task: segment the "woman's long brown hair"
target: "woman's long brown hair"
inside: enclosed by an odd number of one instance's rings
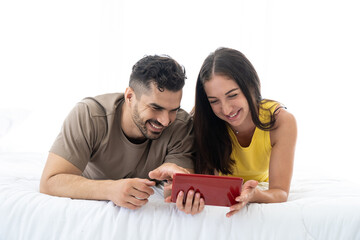
[[[197,151],[197,157],[195,167],[195,171],[199,173],[214,174],[214,169],[224,174],[231,174],[234,160],[230,158],[232,150],[232,143],[228,132],[226,123],[217,117],[213,112],[204,89],[204,83],[210,80],[214,74],[228,77],[236,82],[245,96],[249,105],[251,116],[254,123],[257,127],[263,130],[270,130],[274,127],[275,121],[274,115],[270,114],[271,118],[269,122],[262,123],[259,118],[259,110],[262,99],[260,91],[260,82],[257,74],[253,66],[244,54],[236,50],[228,48],[219,48],[208,56],[205,60],[200,70],[197,80],[195,97],[194,120],[194,127]]]

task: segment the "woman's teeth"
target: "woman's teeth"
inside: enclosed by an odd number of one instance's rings
[[[231,118],[236,116],[238,113],[239,112],[235,112],[233,115],[229,115],[230,118],[231,116]]]

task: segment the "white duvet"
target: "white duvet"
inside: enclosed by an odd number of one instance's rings
[[[130,210],[115,206],[112,202],[104,201],[77,200],[50,196],[39,193],[39,181],[46,156],[41,154],[9,154],[1,153],[0,158],[0,240],[15,239],[180,239],[280,239],[360,239],[360,185],[335,179],[293,179],[289,199],[286,203],[272,204],[251,204],[229,219],[225,215],[229,208],[223,207],[206,206],[203,212],[195,216],[187,215],[177,210],[174,204],[164,203],[161,188],[155,186],[155,194],[151,196],[150,201],[143,208],[136,210]]]

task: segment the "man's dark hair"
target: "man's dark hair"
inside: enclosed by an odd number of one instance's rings
[[[130,76],[129,86],[137,93],[140,95],[145,91],[150,89],[150,83],[154,83],[157,88],[161,91],[167,90],[171,91],[176,92],[182,89],[185,83],[186,75],[185,68],[178,63],[173,59],[166,55],[158,56],[160,55],[154,55],[152,56],[146,56],[140,60],[133,66],[131,75]]]

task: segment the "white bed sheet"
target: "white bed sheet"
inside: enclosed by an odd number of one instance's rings
[[[176,239],[272,239],[360,239],[360,185],[343,180],[329,179],[293,179],[289,199],[286,203],[270,204],[251,204],[231,218],[224,216],[229,208],[223,207],[206,206],[203,212],[195,216],[187,215],[177,210],[174,203],[169,204],[163,201],[162,191],[161,187],[155,187],[155,194],[151,196],[148,204],[137,210],[131,210],[115,206],[111,201],[74,200],[67,198],[53,197],[39,193],[39,181],[46,156],[42,154],[18,153],[0,153],[0,239]]]

